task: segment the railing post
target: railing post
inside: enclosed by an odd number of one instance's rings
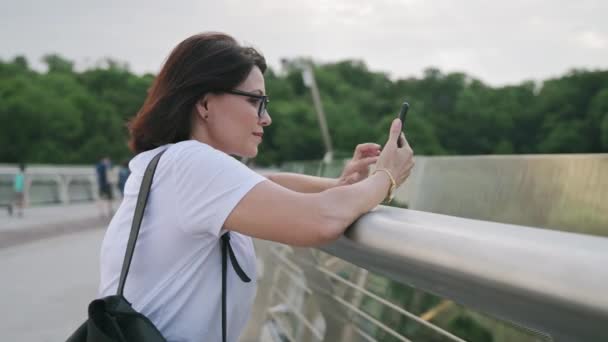
[[[349,322],[343,326],[342,336],[341,342],[348,342],[353,341],[355,337],[354,335],[355,331],[354,330],[355,324],[352,322],[353,318],[356,314],[349,310],[348,315]],[[356,285],[361,288],[364,288],[367,281],[368,275],[368,270],[361,268],[358,269]],[[359,308],[361,304],[363,297],[363,293],[360,291],[354,291],[353,298],[351,303],[354,307]]]
[[[57,177],[59,196],[59,200],[61,204],[69,204],[69,191],[68,189],[69,185],[70,180],[71,182],[71,177],[67,175],[58,175]]]
[[[24,186],[24,198],[23,203],[24,207],[28,207],[30,205],[30,201],[31,195],[30,197],[30,192],[32,188],[32,178],[26,171],[25,175]]]

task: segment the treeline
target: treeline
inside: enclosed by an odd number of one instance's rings
[[[438,155],[550,153],[587,153],[608,152],[608,71],[574,70],[561,77],[535,83],[531,81],[504,87],[492,87],[462,73],[445,73],[433,68],[427,69],[422,78],[391,80],[386,74],[370,71],[363,62],[352,60],[315,66],[315,73],[337,157],[348,156],[358,143],[371,141],[383,144],[386,139],[389,123],[396,114],[403,100],[407,99],[411,105],[406,128],[408,139],[418,155]],[[43,73],[32,70],[24,57],[17,57],[10,61],[0,61],[0,163],[92,163],[105,154],[117,161],[131,157],[126,145],[127,133],[125,123],[141,106],[154,75],[135,75],[126,66],[111,60],[81,72],[75,71],[72,62],[58,55],[44,56],[48,71]],[[309,89],[305,86],[296,61],[288,61],[280,72],[270,69],[266,75],[267,91],[271,98],[269,109],[274,123],[266,129],[265,139],[255,163],[262,165],[278,164],[293,160],[322,159],[324,148]]]

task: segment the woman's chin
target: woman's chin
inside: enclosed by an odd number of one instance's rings
[[[255,158],[257,156],[258,152],[258,148],[256,146],[253,150],[249,151],[247,152],[249,152],[247,156],[245,157],[250,158]]]
[[[248,149],[237,154],[239,157],[245,158],[249,158],[249,159],[257,157],[258,151],[257,145],[256,147],[252,147]]]

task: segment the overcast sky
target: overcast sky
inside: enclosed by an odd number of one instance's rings
[[[77,63],[80,68],[90,65],[104,56],[127,62],[135,73],[157,72],[166,56],[177,43],[192,34],[209,30],[226,32],[236,37],[239,41],[260,48],[272,67],[278,67],[280,59],[285,57],[310,56],[322,62],[354,58],[364,60],[371,70],[387,72],[394,78],[419,77],[425,68],[434,66],[445,72],[462,71],[492,85],[514,84],[529,79],[540,80],[561,75],[573,68],[608,69],[608,0],[517,0],[499,1],[465,0],[333,0],[267,0],[247,1],[225,0],[181,0],[163,1],[121,0],[90,1],[54,0],[0,0],[0,59],[7,60],[23,53],[36,68],[42,55],[55,52]]]

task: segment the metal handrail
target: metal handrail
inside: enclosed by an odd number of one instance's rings
[[[608,238],[460,218],[384,206],[380,206],[355,222],[337,242],[319,248],[325,252],[392,279],[453,300],[466,306],[531,329],[551,335],[556,341],[608,341]]]

